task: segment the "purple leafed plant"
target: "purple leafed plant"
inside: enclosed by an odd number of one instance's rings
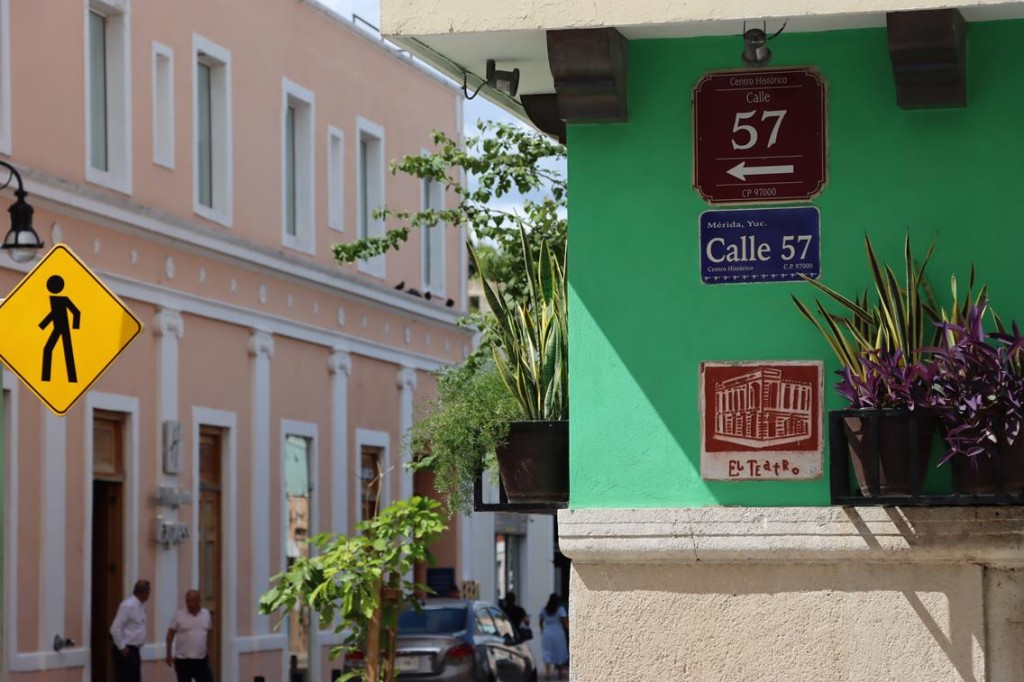
[[[919,363],[907,362],[901,351],[873,350],[861,356],[860,362],[864,371],[863,376],[856,374],[847,366],[838,372],[841,378],[835,387],[836,391],[850,403],[851,407],[858,409],[873,408],[900,408],[912,410],[919,406],[927,405],[930,372],[928,367]]]
[[[1004,392],[1001,398],[1004,422],[1004,435],[1007,445],[1013,445],[1020,435],[1024,419],[1024,339],[1016,322],[1012,322],[1011,333],[1001,332],[991,335],[1000,345],[998,349],[1000,354],[1001,366],[1005,372]]]
[[[1014,333],[990,336],[983,329],[983,319],[987,310],[987,301],[982,300],[968,308],[961,324],[940,323],[941,341],[939,347],[928,349],[932,354],[930,404],[939,409],[945,428],[947,451],[944,462],[955,456],[973,458],[980,455],[996,456],[1002,446],[1012,444],[1019,434],[1024,396],[1024,374],[1021,370],[1021,352],[1024,342],[1014,324]],[[990,338],[998,340],[1000,345],[990,344]]]

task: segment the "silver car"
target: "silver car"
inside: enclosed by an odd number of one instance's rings
[[[536,682],[537,670],[528,647],[522,640],[502,610],[484,602],[454,599],[427,600],[420,611],[409,610],[399,615],[395,664],[400,679],[446,682]]]

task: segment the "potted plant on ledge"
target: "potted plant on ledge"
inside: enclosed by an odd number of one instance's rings
[[[947,452],[942,462],[952,461],[956,491],[966,494],[1024,493],[1024,439],[1021,434],[1024,405],[1024,341],[1015,322],[1011,333],[1001,332],[990,336],[984,329],[984,319],[989,310],[984,290],[976,302],[970,302],[958,318],[941,324],[940,344],[932,349],[930,403],[939,410]]]
[[[510,423],[507,441],[497,448],[497,459],[501,480],[510,502],[527,503],[559,503],[568,501],[569,482],[567,285],[564,262],[556,258],[545,242],[539,250],[532,249],[527,231],[520,227],[520,241],[528,282],[526,295],[518,301],[509,299],[491,286],[475,250],[470,245],[470,251],[482,278],[485,296],[492,311],[490,343],[496,368],[518,408],[517,419]],[[539,253],[537,260],[530,254]]]
[[[816,301],[816,314],[794,296],[794,302],[802,314],[813,323],[829,344],[842,365],[836,391],[849,402],[850,409],[843,412],[842,423],[861,493],[866,497],[908,495],[916,492],[925,474],[936,426],[934,416],[920,414],[920,408],[927,406],[929,370],[922,360],[922,349],[934,343],[938,331],[934,324],[935,305],[923,274],[933,249],[929,250],[920,264],[913,259],[909,235],[904,244],[904,283],[900,282],[892,268],[879,260],[870,239],[865,237],[867,258],[874,286],[873,303],[867,292],[851,299],[814,280],[803,278],[845,309],[845,314],[832,313]]]
[[[411,451],[416,458],[410,464],[411,469],[433,471],[435,487],[447,496],[447,506],[450,514],[465,514],[473,509],[473,487],[483,473],[494,468],[495,451],[507,440],[510,422],[518,418],[519,409],[491,358],[474,355],[463,365],[447,368],[439,373],[437,397],[418,406],[418,416],[410,431]]]

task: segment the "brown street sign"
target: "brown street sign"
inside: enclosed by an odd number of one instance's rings
[[[809,67],[707,73],[693,89],[694,187],[709,204],[765,203],[810,200],[820,192],[827,180],[826,88],[820,76]]]

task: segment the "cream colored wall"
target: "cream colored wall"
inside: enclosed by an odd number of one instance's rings
[[[984,605],[999,597],[984,590],[984,569],[966,562],[957,566],[888,565],[884,566],[740,565],[706,567],[662,565],[574,565],[570,587],[573,680],[592,680],[631,675],[637,679],[738,680],[789,682],[796,680],[1011,680],[986,675]]]
[[[1022,679],[1024,656],[1019,646],[1024,618],[1024,538],[1020,536],[1021,513],[1011,508],[722,508],[655,510],[574,510],[559,512],[560,547],[573,561],[570,590],[571,680],[619,678],[702,681],[749,680],[789,682],[795,680],[964,680],[1010,682]]]
[[[795,3],[790,0],[734,0],[727,3],[705,0],[681,3],[667,3],[660,0],[595,0],[591,2],[560,2],[556,0],[518,0],[482,5],[474,0],[381,0],[381,23],[384,34],[397,36],[459,34],[609,26],[626,27],[652,25],[753,20],[765,18],[781,18],[853,15],[949,7],[956,7],[962,4],[936,0],[805,0]],[[1008,0],[976,0],[971,6],[981,8],[995,8],[1014,4]]]

